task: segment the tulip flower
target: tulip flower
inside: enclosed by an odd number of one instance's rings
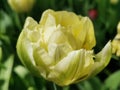
[[[88,17],[84,17],[76,14],[72,12],[64,11],[54,11],[49,9],[44,12],[39,23],[36,22],[33,18],[29,17],[26,19],[24,27],[18,39],[17,44],[17,52],[20,59],[25,66],[34,74],[38,76],[42,76],[47,80],[51,81],[57,84],[57,85],[64,86],[79,82],[80,81],[84,80],[93,76],[100,72],[109,63],[111,56],[111,42],[109,41],[105,47],[98,54],[94,54],[94,52],[93,48],[96,44],[93,25],[91,21]]]
[[[120,23],[119,21],[117,28],[117,33],[115,37],[112,42],[112,53],[118,55],[116,56],[120,56]]]
[[[35,2],[35,0],[8,0],[8,3],[13,10],[19,13],[25,12],[29,12],[32,8]]]

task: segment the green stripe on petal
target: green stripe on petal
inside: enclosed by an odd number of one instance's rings
[[[24,29],[32,30],[36,29],[35,28],[38,24],[33,18],[29,17],[27,17],[24,25]]]
[[[41,72],[41,74],[45,79],[47,76],[47,75],[50,71],[50,66],[51,68],[54,64],[54,60],[47,52],[44,48],[38,47],[34,47],[33,54],[34,59],[37,67],[38,67],[40,72]]]
[[[79,49],[83,48],[89,50],[93,48],[96,44],[96,42],[95,38],[93,25],[90,19],[87,17],[77,16],[79,17],[79,21],[76,25],[75,23],[74,26],[72,29],[73,36],[75,37],[77,44],[77,48]]]
[[[96,44],[95,36],[94,33],[94,29],[93,25],[91,21],[88,17],[86,17],[84,25],[84,30],[87,30],[85,40],[83,45],[83,49],[84,48],[88,50],[93,48]]]
[[[110,61],[112,54],[112,52],[111,41],[109,41],[102,50],[103,51],[101,51],[96,55],[95,56],[95,62],[93,66],[93,70],[92,68],[90,76],[93,76],[97,74],[101,71],[107,66]]]
[[[17,47],[17,52],[20,59],[23,64],[31,71],[36,75],[39,75],[38,71],[35,65],[35,62],[33,58],[33,52],[31,43],[30,43],[26,37],[26,35],[24,31],[22,31],[18,39],[16,49]]]
[[[81,58],[81,60],[84,60],[85,61],[84,66],[82,70],[81,69],[80,64],[79,66],[74,77],[75,77],[75,83],[86,79],[89,75],[89,73],[90,73],[92,68],[94,64],[93,55],[93,51],[91,50],[92,51],[88,51],[84,50],[84,54]]]
[[[85,53],[86,55],[86,50],[82,49],[81,50],[73,51],[71,52],[57,64],[55,65],[53,69],[50,73],[48,77],[49,80],[53,81],[59,85],[63,86],[64,85],[68,85],[75,82],[77,80],[83,77],[83,76],[88,74],[89,70],[88,71],[86,68],[85,63],[88,63],[86,62],[85,61],[86,57]],[[84,71],[85,70],[87,70],[87,71],[88,72]]]

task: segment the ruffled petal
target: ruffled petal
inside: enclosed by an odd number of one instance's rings
[[[61,44],[66,43],[70,44],[70,46],[74,49],[72,50],[77,49],[76,42],[76,41],[73,35],[67,31],[67,28],[63,27],[60,25],[58,25],[56,29],[51,35],[49,38],[48,43],[48,44],[51,43]]]
[[[71,52],[57,64],[54,66],[50,73],[48,77],[49,80],[53,81],[59,85],[63,86],[66,85],[73,83],[77,80],[79,79],[83,79],[83,78],[87,77],[88,73],[89,70],[86,69],[86,67],[87,67],[92,63],[87,63],[92,61],[88,60],[85,61],[86,57],[85,58],[86,54],[86,50],[80,49],[82,50],[73,51]],[[87,70],[87,73],[86,71],[85,71],[84,70]],[[84,76],[86,77],[83,77]]]
[[[34,48],[33,51],[33,55],[36,65],[39,69],[39,70],[41,73],[41,74],[45,79],[50,71],[50,66],[51,68],[54,64],[54,59],[50,56],[49,55],[47,51],[43,48],[39,47],[39,45],[37,45],[32,48]]]
[[[40,75],[38,70],[36,66],[36,64],[33,57],[33,51],[32,46],[30,42],[26,37],[26,35],[25,30],[23,30],[20,35],[17,42],[17,47],[16,45],[18,55],[22,63],[35,75],[39,76]]]
[[[73,29],[72,27],[72,32],[77,42],[77,48],[79,49],[84,48],[88,50],[92,49],[96,44],[95,35],[94,34],[94,30],[91,20],[87,17],[77,16],[79,17],[79,21],[76,25],[75,23]]]
[[[88,50],[92,49],[96,44],[95,36],[94,31],[93,25],[90,19],[86,17],[85,22],[83,25],[84,25],[84,30],[86,30],[87,31],[85,39],[83,46],[83,48],[87,49]]]
[[[38,24],[33,18],[29,17],[27,17],[24,25],[24,29],[32,30],[36,29],[35,28]]]
[[[97,74],[107,66],[110,61],[112,54],[112,50],[111,41],[109,41],[102,50],[103,51],[101,51],[96,55],[95,56],[95,62],[93,66],[93,69],[91,71],[90,76],[93,76]]]

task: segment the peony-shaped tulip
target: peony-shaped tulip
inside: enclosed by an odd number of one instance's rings
[[[115,54],[117,55],[115,56],[120,56],[120,23],[119,21],[117,28],[117,33],[115,37],[112,42],[112,53]]]
[[[98,73],[109,63],[111,56],[111,42],[109,41],[102,51],[97,54],[94,54],[94,52],[92,48],[95,46],[96,42],[95,38],[93,25],[91,21],[88,17],[84,17],[79,15],[78,16],[75,14],[71,12],[64,11],[60,11],[46,10],[42,15],[40,22],[38,23],[33,19],[30,16],[26,19],[24,27],[18,39],[17,46],[17,52],[20,59],[25,66],[34,74],[38,76],[42,76],[46,79],[50,81],[52,81],[61,86],[63,86],[78,82],[86,79],[97,74]]]

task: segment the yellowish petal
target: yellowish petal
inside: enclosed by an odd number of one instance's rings
[[[86,60],[85,54],[86,51],[82,49],[81,50],[75,51],[70,52],[70,53],[57,64],[54,66],[48,77],[49,80],[53,81],[59,85],[63,86],[66,85],[73,83],[77,80],[79,79],[83,79],[82,80],[87,77],[88,73],[89,71],[90,73],[90,69],[86,68],[88,69],[85,68],[88,67],[91,63],[89,63],[89,65],[88,66],[88,62],[90,62],[92,61],[87,60],[88,61],[84,61]],[[84,71],[82,70],[88,70],[86,71],[88,72]]]
[[[117,34],[113,40],[112,43],[112,53],[118,55],[116,56],[120,56],[120,34]]]
[[[120,40],[118,44],[117,54],[116,55],[120,57]]]
[[[39,69],[41,73],[41,75],[45,78],[46,78],[48,73],[50,72],[50,68],[54,65],[54,60],[48,53],[44,48],[39,47],[39,45],[37,46],[38,45],[34,46],[33,54],[34,60],[36,64],[36,65]]]
[[[61,24],[59,25],[66,27],[71,27],[78,23],[79,22],[79,18],[78,17],[75,13],[64,11],[57,11],[55,15],[57,24]],[[74,24],[73,25],[73,23],[74,23]]]
[[[24,28],[25,29],[32,30],[36,29],[35,28],[38,24],[33,18],[29,17],[27,17],[25,21]]]
[[[73,24],[75,25],[72,30],[72,32],[74,36],[76,39],[77,43],[77,47],[78,49],[83,48],[87,49],[88,50],[92,49],[96,44],[95,35],[94,34],[94,30],[91,20],[87,17],[85,17],[79,16],[79,22],[77,24]]]
[[[90,19],[88,17],[86,21],[84,24],[84,31],[86,28],[87,32],[84,43],[83,48],[88,49],[88,50],[93,48],[96,44],[95,36],[94,31],[93,25]]]
[[[62,59],[71,51],[72,51],[72,49],[68,43],[58,44],[60,45],[54,44],[56,43],[52,43],[48,45],[48,52],[50,56],[54,59],[54,65],[60,61]]]
[[[33,72],[31,73],[35,73],[33,74],[39,76],[40,75],[36,66],[36,64],[33,57],[33,51],[32,46],[30,42],[26,37],[26,33],[23,31],[25,30],[23,30],[20,35],[17,42],[17,47],[16,45],[18,55],[23,64],[31,71]]]
[[[87,18],[86,17],[84,18],[83,16],[83,18],[79,16],[79,20],[80,20],[77,26],[75,28],[74,27],[72,31],[77,43],[77,49],[79,49],[83,48],[83,44],[84,44],[87,32],[87,29],[85,29],[84,24],[86,25],[86,22]]]
[[[67,37],[64,33],[62,29],[62,27],[61,29],[59,25],[57,29],[57,30],[54,31],[49,38],[48,44],[49,43],[54,43],[58,44],[63,43],[67,41]],[[59,28],[60,28],[60,29],[59,30]]]
[[[72,34],[68,32],[67,32],[66,28],[62,27],[63,26],[58,25],[55,31],[53,32],[49,38],[48,43],[54,43],[58,44],[69,43],[72,48],[75,49],[76,49],[77,45],[76,47],[76,41]]]
[[[84,54],[81,58],[82,61],[84,58],[85,62],[83,69],[81,71],[80,65],[79,65],[75,75],[74,77],[75,83],[79,81],[86,80],[84,79],[88,78],[89,74],[90,73],[92,69],[94,64],[93,55],[93,51],[88,51],[84,50],[84,52],[83,50]]]
[[[44,25],[45,25],[46,22],[49,16],[47,15],[51,15],[54,16],[54,11],[50,9],[47,10],[43,12],[45,13],[43,13],[40,21],[39,24]]]
[[[120,21],[117,26],[117,33],[120,34]]]
[[[93,66],[93,70],[91,70],[90,76],[94,76],[95,75],[105,68],[108,64],[110,61],[112,53],[112,49],[111,42],[109,41],[102,50],[102,51],[99,52],[95,57],[95,62]]]

